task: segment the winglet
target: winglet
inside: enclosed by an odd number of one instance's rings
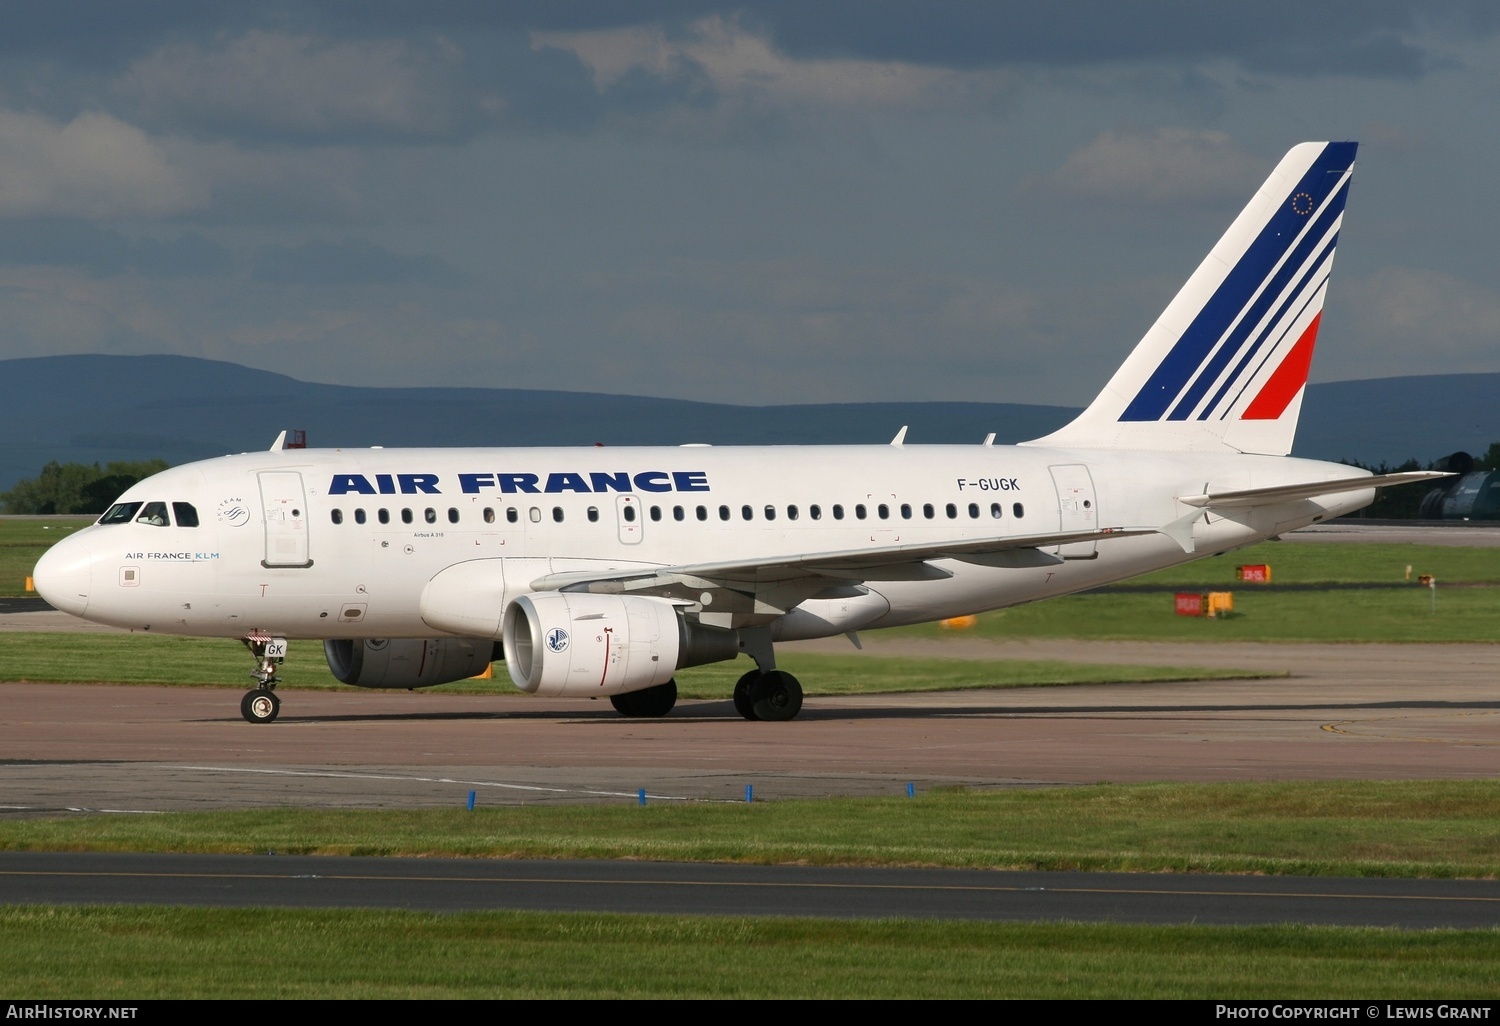
[[[909,426],[903,425],[891,442],[889,444],[895,447],[899,447],[903,446],[907,432]]]
[[[269,450],[273,452],[283,450],[287,434],[287,430],[282,430],[273,443]]]

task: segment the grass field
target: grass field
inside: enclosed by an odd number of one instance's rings
[[[1212,872],[1405,877],[1493,877],[1500,874],[1500,781],[1109,785],[986,792],[941,791],[906,797],[753,803],[622,803],[581,806],[486,806],[451,810],[364,811],[256,810],[111,817],[58,817],[0,820],[0,850],[148,851],[544,858],[603,858],[837,865],[915,865],[1006,869]]]
[[[0,680],[73,683],[98,682],[248,688],[252,662],[242,646],[229,640],[104,633],[62,634],[0,633]],[[807,694],[816,695],[1102,683],[1249,678],[1268,675],[1249,671],[1181,667],[1119,666],[1039,661],[924,660],[792,653],[778,663],[802,677]],[[346,689],[330,674],[319,643],[293,643],[281,674],[287,689]],[[738,677],[752,666],[748,659],[682,670],[677,677],[680,697],[717,699],[729,696]],[[463,681],[430,689],[434,691],[522,696],[512,685],[503,663],[495,664],[493,679]]]
[[[1500,994],[1500,932],[1264,927],[1241,928],[735,918],[500,912],[439,915],[397,911],[0,907],[0,990],[32,999],[313,998],[1116,998],[1279,999],[1492,998]]]
[[[0,517],[0,597],[26,596],[25,579],[30,576],[37,561],[45,550],[62,537],[92,523],[96,517],[63,517],[51,518]]]

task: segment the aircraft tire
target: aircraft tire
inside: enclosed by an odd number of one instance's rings
[[[677,698],[677,687],[674,680],[670,680],[663,684],[637,691],[623,693],[611,696],[611,702],[615,709],[623,715],[630,717],[661,717],[667,715],[674,706]]]
[[[802,707],[803,693],[800,684],[794,676],[784,671],[774,670],[762,674],[752,689],[753,709],[758,719],[768,721],[788,721],[796,717]]]
[[[734,705],[737,713],[746,720],[755,721],[760,718],[755,712],[752,691],[756,682],[761,676],[760,670],[756,669],[745,673],[736,684],[733,695]]]
[[[243,718],[248,722],[256,724],[273,722],[278,717],[280,704],[279,698],[271,690],[258,688],[249,691],[242,697],[241,710]]]

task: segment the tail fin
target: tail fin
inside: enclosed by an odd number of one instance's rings
[[[1358,144],[1308,142],[1290,150],[1092,404],[1069,425],[1028,445],[1181,451],[1229,451],[1285,456],[1291,450]]]

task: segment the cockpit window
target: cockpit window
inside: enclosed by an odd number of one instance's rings
[[[163,527],[170,526],[166,502],[147,502],[135,522],[154,526]]]
[[[195,507],[191,503],[177,501],[172,503],[172,509],[174,518],[178,527],[189,528],[195,528],[199,526],[198,514]]]
[[[112,505],[97,522],[101,525],[127,523],[131,521],[142,505],[142,502],[123,502]]]

